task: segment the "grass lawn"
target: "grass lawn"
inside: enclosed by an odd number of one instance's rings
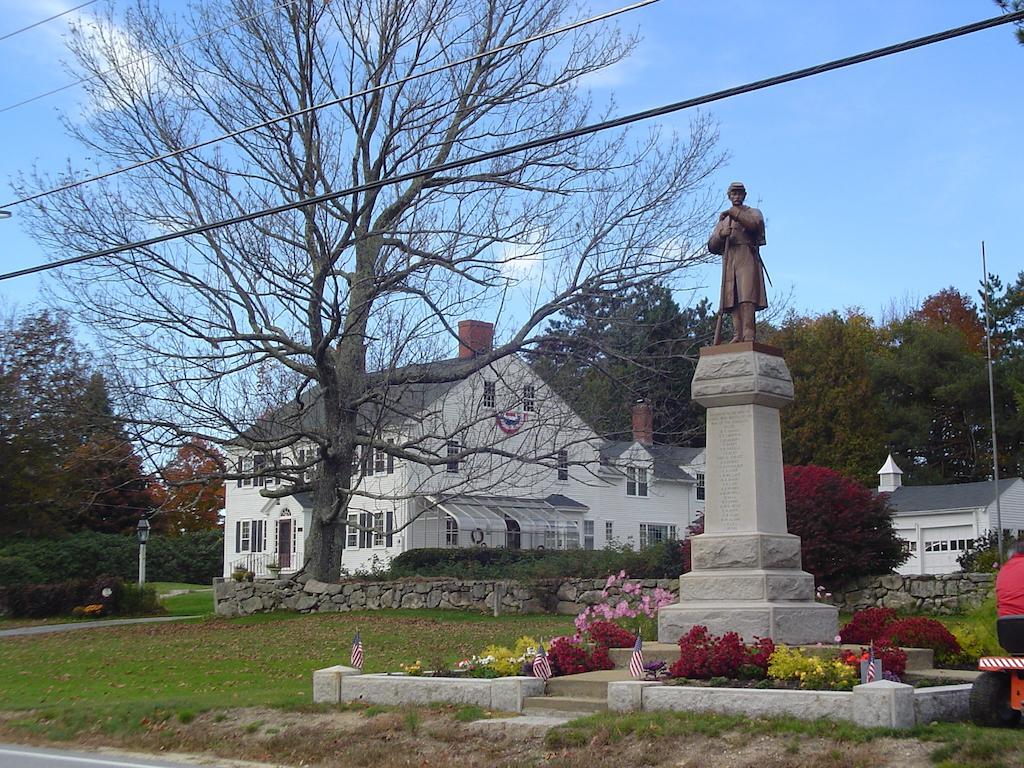
[[[199,584],[172,582],[149,582],[148,585],[154,587],[158,595],[161,596],[173,591],[188,591],[190,592],[202,590],[212,590],[211,584]]]
[[[399,664],[422,659],[425,664],[451,663],[480,651],[489,643],[510,643],[525,633],[546,638],[573,632],[572,617],[540,616],[489,616],[448,611],[376,611],[339,614],[263,614],[234,620],[211,618],[194,622],[131,626],[0,640],[0,682],[4,709],[49,708],[87,708],[120,703],[200,709],[218,706],[296,706],[311,703],[312,670],[348,661],[351,641],[357,629],[362,633],[366,672],[397,670]]]
[[[213,614],[214,610],[212,586],[208,585],[165,582],[155,582],[151,585],[156,588],[160,603],[168,615],[177,616],[206,615]],[[165,597],[169,592],[183,592]]]
[[[580,720],[551,732],[545,741],[463,731],[462,720],[481,716],[458,710],[440,714],[429,709],[315,707],[311,703],[312,670],[348,661],[351,640],[357,629],[362,633],[368,673],[391,670],[419,658],[428,666],[456,661],[493,643],[510,644],[524,633],[544,639],[572,632],[572,616],[491,616],[450,611],[375,611],[338,614],[264,614],[238,619],[206,618],[191,622],[99,628],[84,632],[0,639],[0,740],[62,740],[133,747],[142,739],[152,750],[215,751],[226,756],[298,764],[398,766],[407,764],[484,766],[555,765],[594,768],[632,764],[680,766],[681,755],[724,768],[755,765],[771,768],[856,768],[866,766],[916,766],[999,768],[1024,764],[1024,731],[985,730],[962,724],[934,724],[907,732],[862,729],[840,723],[761,719],[689,713],[606,714]],[[336,763],[341,745],[353,761]]]

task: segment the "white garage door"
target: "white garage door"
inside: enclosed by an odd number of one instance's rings
[[[959,526],[950,528],[928,529],[923,531],[924,546],[922,554],[925,574],[941,574],[958,572],[960,568],[957,560],[973,543],[973,532],[971,526]]]

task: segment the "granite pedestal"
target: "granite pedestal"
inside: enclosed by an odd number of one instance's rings
[[[749,642],[756,637],[769,637],[781,644],[832,642],[836,634],[838,609],[816,602],[813,576],[801,570],[800,539],[787,531],[779,410],[793,400],[793,383],[780,350],[753,341],[703,348],[692,384],[692,399],[707,408],[707,443],[705,532],[691,539],[692,571],[680,577],[680,602],[658,611],[659,642],[675,642],[694,625],[704,625],[714,634],[736,631]]]

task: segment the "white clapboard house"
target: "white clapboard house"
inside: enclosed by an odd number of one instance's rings
[[[391,408],[376,421],[380,436],[399,445],[414,441],[448,461],[430,466],[397,458],[382,450],[363,457],[357,489],[364,494],[351,504],[349,519],[367,529],[348,528],[341,572],[365,571],[383,565],[400,552],[422,547],[601,548],[612,544],[641,548],[665,539],[680,538],[704,507],[704,449],[654,444],[651,408],[642,402],[633,407],[633,440],[617,442],[604,441],[571,410],[521,358],[512,355],[458,382],[407,385]],[[268,563],[276,562],[285,574],[301,567],[311,512],[311,496],[306,492],[274,500],[261,492],[278,487],[272,478],[230,482],[226,496],[224,571],[226,577],[239,565],[264,576]],[[479,321],[459,322],[459,357],[428,364],[434,373],[492,347],[493,325]],[[289,455],[259,455],[235,447],[230,458],[246,471],[270,462],[305,461],[312,446],[294,445]],[[465,448],[489,446],[500,452],[465,455]]]
[[[902,472],[890,455],[878,473],[880,478],[878,492],[887,494],[894,511],[894,527],[910,557],[897,571],[902,574],[909,575],[954,573],[960,571],[958,560],[976,540],[997,527],[996,486],[992,481],[956,484],[917,486],[902,486]],[[998,483],[999,515],[1002,529],[1018,533],[1024,532],[1024,478],[1003,478]]]

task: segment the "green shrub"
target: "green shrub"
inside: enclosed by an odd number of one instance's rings
[[[957,561],[963,571],[970,573],[993,573],[1000,559],[998,549],[998,533],[994,530],[988,530],[984,535],[974,540],[970,548],[958,557]],[[1016,540],[1009,530],[1003,530],[1003,542],[1004,552],[1008,552]]]
[[[22,583],[43,583],[49,579],[73,580],[78,579],[95,580],[104,575],[114,575],[126,580],[135,580],[138,568],[138,544],[134,535],[102,534],[91,531],[53,539],[23,539],[6,542],[0,547],[0,561],[13,559],[28,565],[17,565],[19,572],[32,578],[22,579]],[[147,575],[150,580],[189,583],[209,583],[222,572],[223,534],[219,531],[207,531],[174,537],[152,536],[147,546]],[[18,583],[3,579],[4,568],[0,565],[0,584]]]
[[[562,578],[568,574],[581,578],[603,578],[623,570],[635,578],[677,578],[681,571],[681,542],[671,540],[637,551],[627,548],[608,548],[600,550],[521,550],[501,548],[416,549],[402,553],[393,559],[383,577],[391,579],[424,576],[491,579],[496,578],[530,580]]]
[[[103,577],[95,581],[79,579],[50,584],[24,584],[6,587],[0,590],[0,603],[6,603],[8,615],[14,618],[40,618],[69,615],[85,606],[102,606],[102,615],[133,615],[162,613],[164,609],[160,605],[154,587],[148,585],[141,590],[135,584],[125,584],[117,577]]]
[[[0,556],[0,586],[27,583],[38,583],[43,580],[42,574],[36,566],[28,560],[22,557],[12,556]]]
[[[51,584],[38,584],[11,586],[4,589],[8,613],[12,618],[40,618],[63,615],[70,615],[74,608],[88,604],[92,593],[92,583],[86,580],[77,579]]]
[[[125,584],[123,589],[117,614],[124,615],[147,615],[165,612],[159,602],[155,587],[147,585],[140,589],[137,584]]]

